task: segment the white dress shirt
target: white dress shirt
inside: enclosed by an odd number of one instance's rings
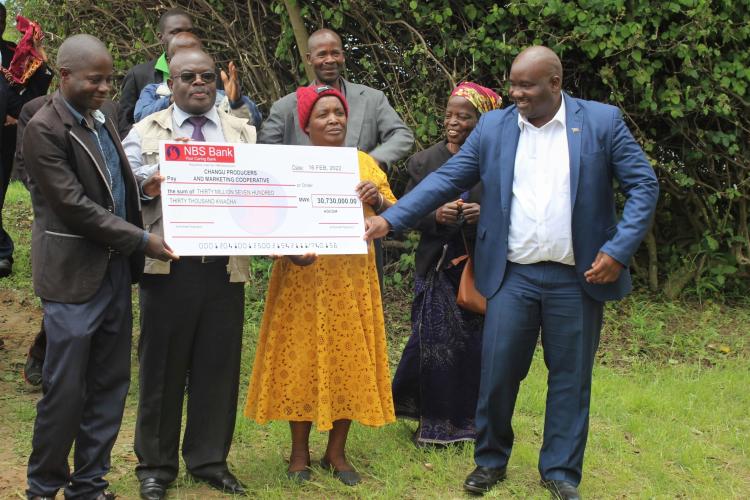
[[[518,119],[520,134],[516,153],[512,193],[508,247],[508,260],[521,264],[530,264],[546,261],[551,261],[571,265],[575,264],[572,241],[569,153],[566,130],[565,103],[563,98],[560,108],[551,121],[540,127],[535,127],[519,114]]]
[[[123,141],[122,145],[134,174],[140,183],[158,171],[159,167],[158,162],[152,165],[144,164],[142,156],[141,138],[134,126]],[[212,106],[210,110],[203,115],[209,120],[201,127],[206,142],[225,142],[218,111]],[[189,117],[194,116],[182,110],[174,103],[172,115],[173,138],[191,137],[193,133],[193,125],[186,121]]]

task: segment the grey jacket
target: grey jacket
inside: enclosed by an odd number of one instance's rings
[[[413,134],[390,105],[384,93],[373,88],[343,80],[345,94],[349,107],[349,113],[345,146],[354,147],[369,154],[379,162],[389,165],[407,156],[414,142]],[[290,93],[272,104],[269,117],[264,121],[257,142],[265,144],[310,145],[309,138],[300,127],[297,111],[296,93]]]

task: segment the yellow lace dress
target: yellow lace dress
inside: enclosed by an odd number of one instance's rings
[[[273,266],[244,415],[262,424],[270,420],[312,421],[320,431],[330,430],[334,420],[351,419],[370,426],[380,426],[395,420],[387,353],[382,305],[373,247],[370,243],[367,255],[320,255],[313,264],[305,267],[297,266],[285,258],[277,260]],[[395,202],[386,177],[372,157],[359,151],[360,179],[372,181],[384,197]],[[364,203],[365,216],[375,215],[372,208]]]

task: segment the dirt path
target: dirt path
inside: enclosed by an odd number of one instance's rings
[[[12,291],[0,289],[0,338],[3,342],[3,346],[0,350],[0,498],[25,498],[27,450],[31,441],[24,438],[30,437],[33,421],[28,416],[40,394],[40,390],[32,387],[25,383],[22,377],[22,370],[28,349],[39,327],[42,312],[34,301]],[[23,428],[19,429],[18,420],[24,420]],[[25,415],[19,419],[19,414]]]

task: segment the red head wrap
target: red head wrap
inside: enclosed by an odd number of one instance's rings
[[[44,39],[44,34],[39,24],[29,20],[19,15],[17,19],[16,29],[22,34],[22,38],[18,43],[8,69],[3,69],[4,76],[11,84],[24,85],[30,76],[34,74],[41,65],[44,59],[43,55],[38,52],[34,44]]]
[[[338,98],[341,102],[344,108],[345,113],[347,116],[349,111],[347,102],[343,94],[331,86],[325,85],[300,87],[296,91],[298,115],[300,126],[304,132],[308,124],[312,110],[316,102],[321,98],[327,96],[333,96]]]

